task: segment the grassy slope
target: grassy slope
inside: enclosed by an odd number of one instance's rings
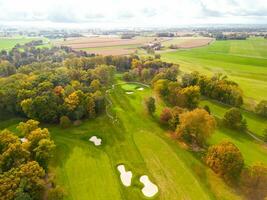
[[[221,72],[228,75],[233,80],[239,83],[244,92],[246,99],[246,103],[254,103],[248,100],[254,99],[258,101],[263,99],[267,99],[267,82],[266,78],[267,74],[267,41],[262,38],[251,38],[244,41],[217,41],[209,46],[201,48],[166,53],[162,54],[162,58],[167,61],[176,62],[180,64],[182,69],[186,71],[191,71],[196,70],[204,73],[211,74],[215,72]],[[257,88],[256,92],[254,88]]]

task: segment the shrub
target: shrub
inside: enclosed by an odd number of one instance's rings
[[[63,128],[67,128],[71,126],[71,120],[66,116],[62,116],[60,119],[60,126]]]
[[[231,180],[229,181],[235,180],[239,177],[241,172],[244,165],[244,160],[242,155],[239,149],[232,143],[227,141],[224,141],[216,145],[209,147],[206,157],[206,163],[213,171],[221,176],[227,180]]]
[[[267,117],[267,101],[266,100],[262,100],[256,107],[255,109],[256,113],[264,117]]]

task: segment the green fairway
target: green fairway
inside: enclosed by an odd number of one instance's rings
[[[267,72],[267,41],[262,38],[252,38],[242,41],[231,40],[225,41],[217,41],[208,46],[200,48],[188,50],[180,50],[173,52],[162,53],[162,59],[171,62],[175,62],[181,65],[181,69],[185,71],[192,71],[196,70],[210,75],[214,73],[219,72],[228,75],[232,81],[233,80],[239,83],[244,92],[246,104],[255,104],[254,100],[259,101],[263,99],[267,99],[267,78],[266,80]]]
[[[244,118],[246,119],[248,128],[249,130],[258,136],[261,137],[263,136],[263,132],[264,130],[267,126],[267,119],[265,119],[253,113],[242,110],[241,111],[241,112]],[[223,118],[224,114],[227,110],[231,108],[230,106],[227,106],[211,100],[202,100],[200,104],[201,106],[208,105],[210,109],[212,114],[220,118]]]

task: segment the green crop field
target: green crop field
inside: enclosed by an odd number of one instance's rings
[[[19,37],[7,37],[9,38],[0,37],[0,50],[5,49],[5,50],[9,50],[13,48],[16,44],[20,44],[22,45],[33,40],[37,40],[42,39],[46,44],[38,46],[38,47],[42,48],[45,47],[49,47],[51,46],[48,39],[44,38],[37,38],[25,37],[21,37],[17,36]]]
[[[214,73],[222,73],[228,75],[230,79],[235,81],[240,85],[244,92],[246,104],[255,104],[255,101],[259,101],[263,99],[267,99],[267,50],[267,40],[262,38],[248,38],[250,39],[235,41],[237,40],[217,41],[208,46],[189,50],[180,50],[173,52],[162,53],[162,59],[166,61],[175,62],[180,64],[183,71],[197,71],[211,75]]]

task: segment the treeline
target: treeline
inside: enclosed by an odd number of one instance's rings
[[[62,200],[65,192],[60,187],[55,185],[52,177],[48,177],[47,174],[48,163],[52,156],[55,148],[55,144],[51,138],[48,129],[44,128],[39,128],[39,121],[29,120],[29,121],[20,123],[17,128],[21,139],[14,133],[8,130],[4,130],[0,132],[0,199],[11,200],[36,200],[43,199],[44,193],[46,193],[49,200]],[[47,185],[51,185],[48,188]]]
[[[26,45],[20,46],[16,45],[13,49],[9,51],[5,50],[1,50],[0,53],[0,60],[1,62],[6,61],[13,67],[18,68],[23,65],[32,64],[30,63],[39,62],[44,62],[48,61],[53,62],[62,62],[64,59],[74,57],[89,57],[94,55],[90,54],[89,54],[84,51],[76,51],[68,47],[63,47],[41,48],[37,48],[33,46],[30,46]],[[0,73],[3,71],[3,66],[0,66]],[[0,74],[0,77],[4,75]]]
[[[98,65],[94,68],[85,70],[74,65],[70,66],[68,58],[64,63],[35,63],[20,67],[17,73],[8,77],[0,79],[0,109],[16,114],[18,114],[45,122],[51,123],[58,122],[61,116],[67,116],[72,120],[79,120],[85,117],[94,117],[104,109],[104,88],[113,82],[115,67],[106,65]]]
[[[165,62],[161,61],[157,55],[155,58],[150,57],[146,58],[142,58],[136,57],[131,60],[130,66],[130,70],[124,73],[122,78],[126,81],[140,81],[146,83],[150,83],[155,76],[157,80],[158,79],[162,78],[166,79],[171,80],[176,80],[176,78],[179,72],[179,65]]]
[[[250,35],[238,33],[226,34],[221,33],[217,33],[212,35],[214,36],[212,37],[215,37],[217,41],[218,40],[246,40],[249,36]]]
[[[240,107],[243,103],[243,93],[238,84],[232,81],[228,80],[226,76],[224,76],[221,74],[215,74],[214,76],[210,77],[209,77],[205,75],[201,75],[197,72],[194,72],[189,74],[185,74],[182,78],[182,87],[193,86],[198,86],[200,89],[201,94],[208,97],[219,101],[223,103],[237,107]]]

